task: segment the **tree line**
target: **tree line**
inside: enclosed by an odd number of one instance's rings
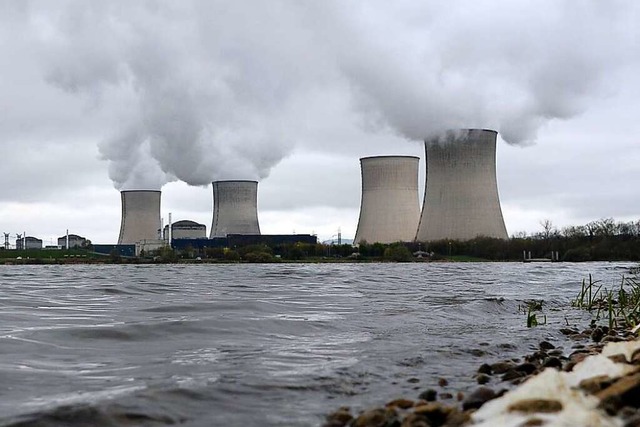
[[[555,227],[549,219],[541,221],[541,231],[530,234],[523,232],[515,233],[510,239],[505,240],[479,237],[469,241],[447,241],[429,242],[428,249],[438,254],[445,255],[465,255],[492,260],[522,260],[524,253],[531,254],[531,258],[551,258],[551,252],[558,252],[560,261],[640,261],[640,220],[628,222],[617,222],[612,218],[605,218],[577,226]]]
[[[535,258],[552,258],[552,253],[557,253],[560,261],[640,261],[640,221],[617,222],[611,217],[590,222],[584,225],[556,228],[550,220],[541,220],[541,230],[530,234],[523,232],[516,233],[507,240],[480,236],[469,241],[445,240],[429,242],[400,242],[389,244],[363,242],[356,246],[349,244],[311,244],[301,243],[272,245],[252,245],[234,248],[207,248],[200,251],[188,249],[172,256],[179,258],[191,258],[198,257],[226,262],[266,262],[312,260],[334,260],[387,261],[402,262],[420,260],[460,259],[502,261],[522,261],[525,255]]]

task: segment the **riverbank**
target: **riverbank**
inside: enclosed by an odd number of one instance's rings
[[[83,255],[60,257],[34,257],[0,258],[0,264],[8,265],[73,264],[146,264],[150,265],[157,264],[260,264],[264,263],[273,264],[284,263],[303,264],[318,264],[375,263],[386,262],[390,263],[397,262],[414,262],[419,263],[442,262],[499,262],[464,256],[441,257],[436,259],[424,258],[418,258],[408,261],[399,261],[380,259],[367,259],[335,257],[317,257],[298,260],[285,259],[273,257],[267,261],[234,260],[198,258],[170,259],[143,257],[138,258],[126,257],[115,259],[109,256],[92,254],[88,256]],[[515,261],[502,261],[506,263]]]
[[[574,343],[567,352],[548,341],[541,341],[537,350],[520,358],[484,362],[473,376],[479,387],[466,395],[448,390],[446,377],[438,381],[439,389],[426,389],[416,399],[398,398],[381,406],[355,413],[345,406],[327,416],[324,427],[386,427],[390,426],[413,427],[457,427],[470,425],[487,427],[562,426],[625,427],[640,426],[640,342],[634,332],[625,327],[611,328],[595,325],[581,331],[574,328],[563,328],[559,331]]]

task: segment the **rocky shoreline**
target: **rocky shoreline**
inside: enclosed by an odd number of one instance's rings
[[[467,395],[460,392],[453,393],[447,389],[448,381],[442,377],[438,382],[439,387],[423,391],[416,399],[399,398],[377,407],[353,414],[349,407],[342,407],[327,416],[323,427],[418,427],[503,426],[524,427],[531,426],[640,427],[640,340],[627,328],[610,328],[593,324],[582,332],[569,327],[559,330],[573,343],[568,353],[548,341],[541,341],[536,351],[521,358],[487,362],[479,366],[473,378],[479,386]]]

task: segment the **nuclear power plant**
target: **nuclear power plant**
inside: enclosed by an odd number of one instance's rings
[[[360,214],[354,243],[370,242],[391,243],[401,241],[409,242],[414,240],[420,217],[420,212],[418,188],[418,180],[419,158],[412,156],[377,156],[360,158],[361,167],[362,187]]]
[[[448,132],[442,139],[425,140],[426,166],[426,181],[422,212],[417,233],[416,240],[424,242],[447,239],[456,240],[468,240],[481,236],[504,239],[508,238],[501,209],[498,192],[496,174],[496,144],[497,132],[490,130],[470,129]]]
[[[426,175],[423,205],[420,211],[418,187],[419,157],[398,155],[364,157],[360,159],[362,184],[360,211],[354,243],[431,242],[441,240],[469,240],[479,237],[508,239],[499,199],[496,174],[496,130],[467,129],[448,133],[425,141]],[[287,245],[302,243],[316,245],[316,234],[283,234],[263,235],[260,230],[257,207],[257,180],[226,180],[212,182],[213,198],[212,226],[208,237],[205,225],[189,220],[183,220],[172,224],[169,212],[169,224],[162,230],[161,207],[161,192],[154,190],[121,190],[122,215],[118,244],[90,244],[95,252],[109,255],[136,256],[154,254],[168,246],[191,253],[225,253],[216,250],[257,245],[266,245],[281,248]],[[17,235],[16,247],[42,246],[42,242],[23,233]],[[8,245],[9,234],[5,232],[5,249]],[[56,247],[70,246],[60,244],[60,238]]]
[[[419,157],[397,155],[364,157],[360,159],[362,184],[360,212],[354,243],[427,242],[441,240],[469,240],[480,236],[504,239],[508,239],[499,199],[496,174],[496,146],[497,132],[483,129],[468,129],[448,132],[441,137],[425,140],[426,176],[423,205],[420,211],[418,188]],[[204,225],[186,219],[171,225],[171,213],[168,225],[162,231],[161,208],[161,192],[153,190],[133,190],[121,191],[122,213],[120,232],[117,245],[93,245],[94,249],[110,254],[115,250],[126,256],[133,254],[148,253],[168,245],[185,250],[238,247],[256,244],[280,245],[300,242],[314,244],[318,241],[315,235],[261,235],[257,209],[257,181],[247,180],[213,181],[213,217],[209,237]]]
[[[212,183],[213,187],[213,217],[210,238],[221,237],[225,237],[230,234],[259,235],[260,231],[257,212],[257,190],[258,182],[246,180],[229,180],[227,181],[216,181]]]
[[[115,254],[126,257],[139,256],[143,254],[151,254],[168,245],[177,250],[202,253],[211,248],[234,248],[252,245],[269,245],[273,246],[303,243],[316,245],[318,236],[307,234],[281,234],[263,235],[260,231],[257,210],[257,182],[247,180],[213,181],[213,218],[210,236],[206,236],[206,226],[186,219],[171,224],[171,212],[169,216],[169,224],[161,231],[160,199],[161,191],[122,191],[122,221],[118,244],[93,244],[92,247],[95,252],[107,255]]]
[[[160,191],[143,190],[121,191],[121,203],[122,209],[121,224],[118,244],[133,244],[145,240],[155,240],[160,238],[161,220],[160,208],[161,195]]]

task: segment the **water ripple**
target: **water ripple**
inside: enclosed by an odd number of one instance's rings
[[[183,423],[190,425],[318,425],[326,413],[343,403],[359,408],[402,395],[416,398],[417,388],[435,387],[436,378],[447,377],[452,389],[466,390],[473,385],[470,379],[483,358],[520,356],[545,338],[563,344],[555,326],[584,321],[584,314],[567,306],[590,272],[608,286],[616,286],[633,265],[627,263],[555,264],[491,263],[417,263],[411,264],[136,265],[90,266],[0,266],[0,425],[165,425]],[[521,306],[531,299],[542,300],[549,327],[527,329]]]

